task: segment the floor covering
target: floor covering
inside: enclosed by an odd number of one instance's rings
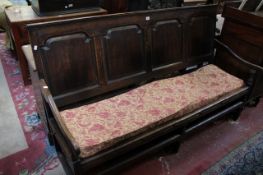
[[[28,147],[22,128],[19,120],[17,114],[8,86],[6,81],[1,62],[0,63],[0,105],[0,138],[0,147],[1,145],[0,154],[0,159],[4,158],[17,152],[27,148]]]
[[[34,174],[50,174],[59,175],[65,174],[63,170],[56,155],[55,149],[53,147],[49,146],[44,129],[40,121],[36,112],[36,108],[35,99],[33,93],[32,86],[24,87],[18,63],[15,58],[15,55],[5,48],[4,41],[4,34],[0,34],[0,60],[3,66],[6,81],[9,88],[9,92],[4,92],[4,94],[10,93],[16,112],[12,117],[16,117],[21,129],[24,136],[27,147],[24,147],[23,150],[19,149],[19,144],[13,144],[12,147],[4,144],[0,144],[0,152],[7,150],[14,154],[6,156],[7,152],[0,156],[1,157],[0,161],[0,175],[15,175],[19,174],[23,175]],[[6,139],[10,139],[11,141],[10,135],[15,134],[21,140],[23,136],[19,136],[19,132],[16,130],[12,130],[8,129],[8,135],[3,132],[0,133],[0,142]],[[2,113],[0,113],[0,118],[11,118],[11,116],[6,116]],[[1,106],[6,105],[7,101],[5,99],[0,105]],[[4,90],[2,83],[1,86],[1,91]]]
[[[226,156],[217,163],[203,173],[203,175],[214,175],[212,174],[218,175],[216,174],[225,175],[236,175],[234,174],[243,175],[262,175],[263,173],[263,133],[262,131],[257,134],[244,143],[236,149],[232,151]]]

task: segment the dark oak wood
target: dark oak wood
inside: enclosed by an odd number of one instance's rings
[[[98,79],[96,67],[96,63],[94,51],[94,47],[89,36],[79,33],[75,34],[60,36],[53,37],[46,40],[46,44],[41,51],[44,58],[46,58],[43,63],[45,70],[51,74],[46,75],[53,95],[57,95],[63,93],[68,92],[68,90],[74,90],[81,87],[86,86],[90,87],[90,88],[98,86]],[[73,55],[79,59],[72,59],[72,55]],[[73,47],[75,46],[82,46],[80,47]],[[72,80],[75,80],[74,84]]]
[[[152,35],[151,39],[152,47],[151,51],[152,63],[153,70],[156,70],[164,68],[168,65],[175,65],[183,61],[183,26],[181,22],[181,21],[174,19],[175,20],[160,21],[156,22],[153,27],[152,30]],[[176,49],[173,48],[178,48]]]
[[[246,60],[250,62],[258,65],[263,66],[263,17],[258,16],[245,11],[241,11],[235,8],[226,7],[223,13],[223,17],[225,17],[225,21],[220,38],[220,40],[229,45],[234,52],[241,56]],[[257,98],[263,96],[263,75],[261,72],[257,72],[256,76],[256,80],[255,87],[252,91],[251,98]]]
[[[188,39],[186,40],[190,42],[190,46],[188,51],[189,57],[188,59],[192,62],[197,63],[195,62],[200,62],[209,61],[209,59],[213,57],[214,51],[214,47],[213,42],[214,44],[213,38],[212,40],[210,39],[214,37],[215,29],[213,26],[207,27],[212,22],[209,16],[207,16],[200,14],[199,16],[195,17],[192,18],[189,25],[189,29],[196,31],[197,32],[189,32]]]
[[[28,64],[21,48],[24,45],[28,44],[29,40],[28,33],[26,29],[26,25],[29,24],[41,22],[52,21],[62,19],[76,18],[78,17],[89,16],[106,14],[108,12],[105,10],[100,8],[95,10],[93,10],[77,13],[67,14],[63,15],[45,16],[40,17],[32,10],[31,6],[13,6],[6,9],[5,8],[5,12],[7,19],[8,24],[10,28],[12,39],[14,40],[15,48],[20,67],[22,75],[23,80],[25,85],[29,85],[31,83],[29,73]]]
[[[112,15],[102,17],[88,18],[33,25],[29,27],[31,38],[32,47],[38,49],[33,51],[35,56],[36,64],[39,73],[39,77],[45,79],[58,106],[62,107],[85,99],[103,94],[112,90],[130,86],[145,81],[150,81],[156,77],[180,70],[184,67],[209,61],[213,58],[213,35],[215,27],[215,16],[216,6],[213,5],[208,7],[194,7],[174,9]]]
[[[145,11],[67,20],[62,20],[41,24],[33,24],[28,26],[34,57],[40,81],[40,88],[44,101],[43,101],[47,119],[47,127],[49,131],[49,139],[55,146],[63,163],[71,174],[116,174],[116,170],[120,169],[143,158],[158,155],[159,151],[174,144],[178,145],[183,138],[214,121],[223,118],[228,114],[239,112],[246,104],[254,83],[255,72],[263,70],[261,66],[251,63],[233,52],[231,48],[224,43],[217,41],[217,54],[214,58],[214,37],[217,8],[214,4],[205,6],[176,8],[161,10]],[[87,158],[80,158],[80,149],[75,143],[70,133],[61,121],[60,110],[70,108],[75,105],[79,105],[82,100],[87,104],[94,100],[106,98],[108,94],[118,94],[128,88],[162,77],[168,77],[188,72],[190,67],[199,67],[208,63],[213,62],[220,67],[246,81],[247,86],[210,104],[188,114],[177,120],[173,120],[166,123],[142,134],[134,136],[120,143]]]
[[[111,28],[105,32],[108,33],[104,37],[105,57],[104,56],[105,65],[104,65],[108,83],[113,83],[117,81],[121,81],[121,79],[129,78],[146,73],[146,61],[147,61],[145,52],[144,37],[143,29],[136,25],[128,25],[124,26]],[[124,41],[123,36],[127,36]]]

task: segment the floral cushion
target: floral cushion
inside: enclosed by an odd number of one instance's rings
[[[208,65],[188,74],[167,79],[156,81],[142,86],[120,95],[91,104],[72,109],[66,110],[61,112],[62,121],[68,129],[80,148],[81,152],[81,157],[87,157],[113,145],[120,141],[141,133],[146,130],[172,119],[177,119],[190,112],[217,100],[221,97],[237,90],[244,86],[244,82],[241,80],[225,72],[214,65]]]

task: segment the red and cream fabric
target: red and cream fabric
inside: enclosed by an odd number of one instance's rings
[[[244,86],[244,82],[241,80],[225,72],[214,65],[208,65],[191,73],[173,78],[166,79],[153,82],[132,90],[123,94],[92,104],[83,106],[73,109],[66,110],[61,112],[62,121],[71,133],[81,150],[81,157],[88,157],[98,152],[115,144],[119,141],[127,138],[133,135],[138,134],[154,126],[171,119],[182,117],[184,114],[189,113],[210,103],[225,95],[233,92]]]

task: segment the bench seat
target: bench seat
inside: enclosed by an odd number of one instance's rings
[[[158,126],[163,123],[171,119],[176,120],[188,113],[192,112],[213,102],[240,89],[245,86],[243,80],[237,78],[225,72],[214,65],[207,65],[191,73],[176,77],[152,82],[117,96],[91,104],[72,109],[65,110],[60,112],[62,124],[66,127],[78,145],[81,152],[80,157],[85,158],[90,157],[98,152],[110,147],[119,142]]]

